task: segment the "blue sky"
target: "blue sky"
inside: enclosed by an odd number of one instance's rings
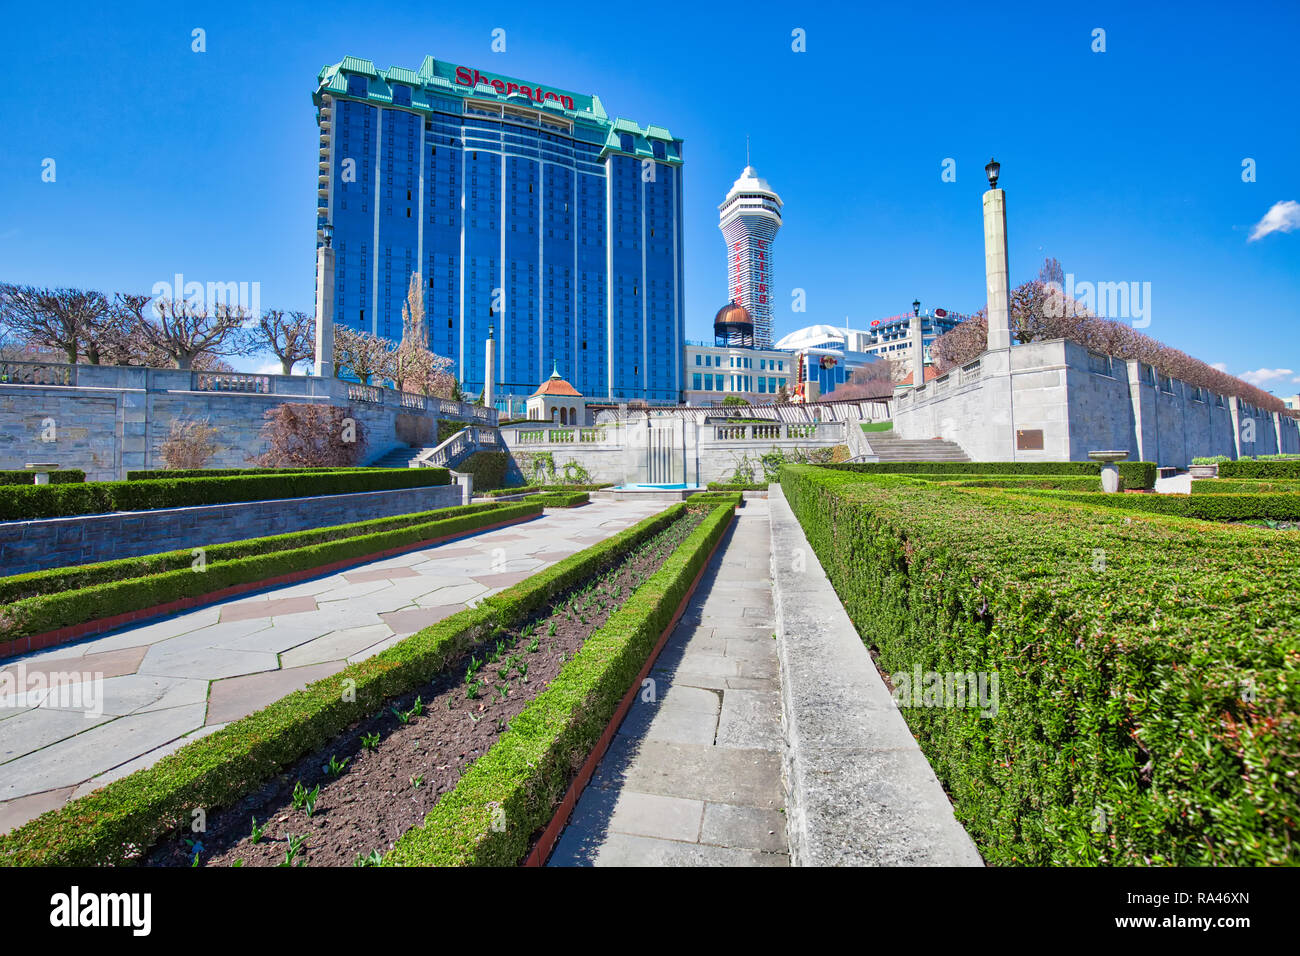
[[[666,126],[685,140],[687,333],[701,339],[727,293],[716,206],[743,167],[748,133],[753,164],[785,201],[785,224],[775,246],[776,333],[814,322],[859,324],[905,310],[916,296],[927,306],[974,312],[983,302],[982,167],[992,153],[1004,166],[1013,282],[1031,277],[1046,254],[1083,281],[1152,283],[1148,334],[1287,396],[1300,390],[1300,207],[1276,205],[1300,200],[1300,82],[1295,66],[1300,9],[1297,3],[1175,4],[980,4],[809,5],[750,3],[463,4],[403,3],[128,3],[10,5],[0,45],[5,74],[0,100],[0,280],[143,291],[178,272],[202,281],[259,281],[263,306],[312,309],[317,134],[310,96],[318,69],[349,54],[416,69],[424,54],[600,96],[611,114]],[[1248,239],[1269,210],[1283,229]],[[492,29],[506,29],[506,53],[490,52]],[[207,53],[191,52],[191,30],[206,30]],[[807,313],[790,311],[794,288],[806,290]],[[790,49],[795,28],[806,31],[806,53]],[[56,182],[40,179],[46,157],[56,160]],[[1257,162],[1256,182],[1241,181],[1246,157]],[[956,182],[941,181],[947,158],[956,160]],[[1105,29],[1105,53],[1091,51],[1096,28]]]

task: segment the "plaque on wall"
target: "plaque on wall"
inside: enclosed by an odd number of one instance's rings
[[[1017,430],[1016,435],[1016,444],[1017,450],[1041,450],[1044,448],[1043,437],[1043,430],[1039,429],[1031,430]]]

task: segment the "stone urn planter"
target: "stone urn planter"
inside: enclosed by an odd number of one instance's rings
[[[1189,468],[1189,473],[1192,478],[1217,478],[1219,466],[1217,462],[1210,464],[1192,464]]]
[[[1106,493],[1115,493],[1119,491],[1120,479],[1117,462],[1128,458],[1130,452],[1126,450],[1098,450],[1087,453],[1090,459],[1101,462],[1101,490]]]

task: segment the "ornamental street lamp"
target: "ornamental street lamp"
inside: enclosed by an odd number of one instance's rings
[[[991,189],[996,189],[998,180],[1000,173],[1000,165],[995,159],[991,158],[989,162],[985,167],[986,174]]]
[[[918,298],[918,300],[914,300],[912,304],[914,312],[914,316],[919,316],[920,303]]]

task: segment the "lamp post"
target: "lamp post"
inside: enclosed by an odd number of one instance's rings
[[[918,388],[924,385],[924,364],[923,341],[921,321],[919,317],[920,307],[920,300],[913,300],[913,315],[910,321],[910,334],[912,354],[913,389]]]
[[[983,194],[984,233],[985,237],[988,331],[987,350],[1009,349],[1010,345],[1009,313],[1010,309],[1008,252],[1007,245],[1005,191],[998,187],[1000,164],[992,158],[985,168],[990,188]]]
[[[335,253],[332,247],[333,226],[326,222],[322,228],[323,244],[317,249],[317,263],[315,373],[317,377],[329,379],[334,377],[334,299]]]

